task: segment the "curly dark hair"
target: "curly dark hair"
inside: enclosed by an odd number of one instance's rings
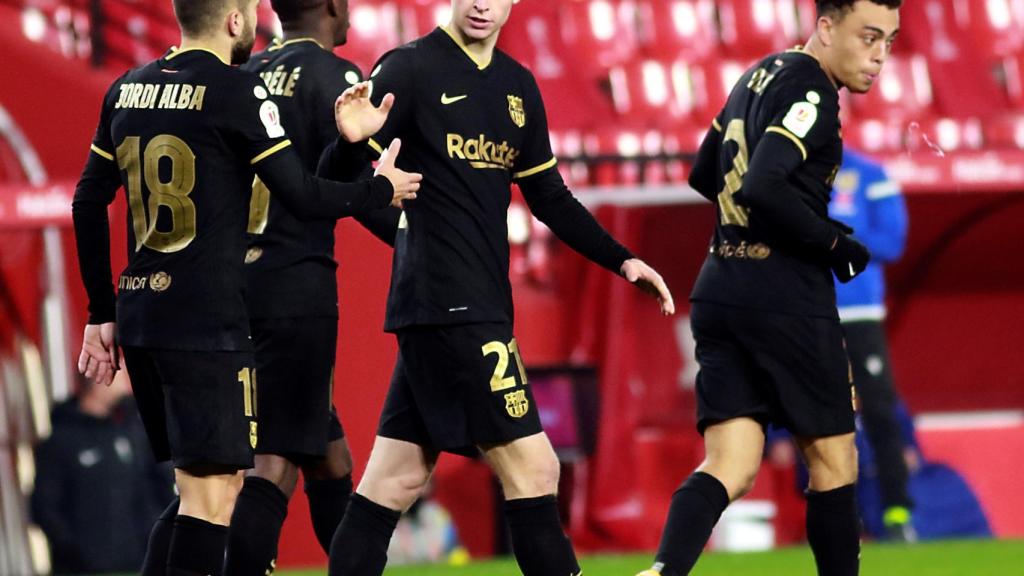
[[[846,15],[853,7],[858,0],[816,0],[817,16],[831,16],[840,19]],[[904,1],[901,0],[868,0],[875,4],[888,7],[892,9],[899,9]]]

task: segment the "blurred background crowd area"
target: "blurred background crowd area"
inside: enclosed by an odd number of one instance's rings
[[[685,298],[706,253],[714,209],[684,184],[693,154],[735,80],[755,58],[802,43],[814,25],[814,2],[803,0],[521,0],[500,37],[499,46],[533,70],[544,96],[558,165],[572,188],[607,228],[665,275],[683,310],[668,320],[629,286],[566,250],[516,197],[508,213],[518,337],[545,423],[563,461],[564,517],[574,542],[583,550],[650,549],[656,545],[671,492],[701,458],[700,437],[694,433],[694,358]],[[1024,502],[1011,471],[1024,469],[1024,365],[1018,353],[1024,333],[1024,225],[1024,0],[916,0],[905,3],[895,51],[871,94],[843,99],[845,143],[876,157],[905,192],[911,226],[903,259],[888,268],[888,333],[896,382],[906,405],[908,459],[918,472],[935,463],[955,472],[976,500],[984,529],[999,537],[1024,537]],[[73,370],[85,317],[85,297],[78,278],[68,206],[86,156],[102,96],[110,82],[127,68],[153,59],[180,40],[169,0],[1,0],[0,5],[0,290],[0,572],[19,574],[46,545],[29,505],[37,481],[34,451],[52,433],[51,409],[82,390]],[[365,462],[395,355],[394,339],[380,331],[391,260],[388,250],[359,227],[345,222],[337,227],[341,315],[335,395],[355,457],[357,478]],[[803,512],[794,461],[781,450],[767,460],[756,488],[712,542],[720,548],[768,547],[801,541]],[[467,553],[481,558],[504,550],[495,484],[486,467],[470,459],[443,458],[432,497],[444,508]],[[378,55],[447,21],[446,0],[350,0],[352,29],[340,53],[368,73]],[[324,561],[306,520],[305,500],[296,498],[283,537],[279,566],[320,564]],[[112,208],[115,273],[125,262],[125,207],[121,198]],[[261,3],[258,48],[280,32],[266,0]]]

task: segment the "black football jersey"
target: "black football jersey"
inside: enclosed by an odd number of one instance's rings
[[[336,262],[333,255],[335,220],[299,222],[260,181],[253,188],[248,227],[250,242],[246,258],[247,301],[250,318],[268,318],[314,316],[337,316]],[[356,66],[320,46],[315,40],[304,38],[272,43],[266,50],[253,56],[242,68],[257,74],[264,80],[271,98],[279,107],[283,122],[307,172],[314,173],[323,149],[338,137],[334,114],[334,101],[343,91],[361,80],[361,73]]]
[[[751,186],[748,162],[761,147],[795,147],[803,161],[788,175],[787,182],[797,193],[795,197],[825,222],[832,184],[842,160],[842,147],[838,92],[814,56],[797,49],[769,56],[754,65],[739,79],[708,135],[718,146],[702,146],[701,155],[717,154],[716,158],[698,158],[697,163],[706,162],[717,169],[716,185],[709,195],[716,203],[716,225],[708,255],[695,284],[690,299],[786,313],[831,316],[836,315],[832,273],[819,254],[812,254],[744,203],[744,188]]]
[[[119,172],[129,205],[128,240],[129,262],[117,281],[117,318],[120,343],[143,347],[196,350],[245,350],[251,348],[244,298],[243,256],[246,250],[246,227],[255,165],[289,147],[277,108],[260,77],[224,64],[215,53],[200,49],[171,50],[166,55],[119,78],[106,95],[91,152],[108,161],[109,165],[90,161],[82,180],[92,180],[91,169]]]
[[[444,28],[438,28],[428,35],[384,55],[371,73],[372,99],[376,105],[387,92],[397,96],[387,122],[369,143],[379,152],[395,138],[403,140],[397,167],[425,175],[415,201],[406,202],[396,241],[385,329],[394,330],[411,325],[486,322],[513,322],[506,216],[513,182],[554,168],[556,162],[551,150],[543,102],[532,73],[498,49],[488,63],[477,62]]]

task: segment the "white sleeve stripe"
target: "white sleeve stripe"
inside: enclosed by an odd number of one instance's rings
[[[901,192],[900,186],[896,182],[889,180],[871,185],[866,189],[866,197],[870,200],[876,200],[900,194]]]

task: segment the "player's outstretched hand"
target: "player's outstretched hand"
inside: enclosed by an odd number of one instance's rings
[[[381,155],[374,175],[382,175],[388,178],[394,189],[394,194],[391,205],[397,207],[401,207],[402,201],[415,199],[423,174],[406,172],[394,166],[402,144],[399,138],[395,138],[390,145]]]
[[[839,281],[843,283],[847,283],[863,271],[870,260],[870,253],[864,245],[847,235],[841,233],[837,237],[830,254],[830,266]]]
[[[620,268],[621,274],[629,281],[645,292],[657,298],[660,304],[663,315],[669,315],[674,314],[675,310],[673,299],[668,288],[660,274],[640,259],[633,258],[625,261]]]
[[[371,84],[367,81],[358,83],[347,89],[335,100],[335,118],[339,133],[350,143],[359,142],[367,139],[374,135],[383,126],[394,103],[395,97],[390,93],[384,96],[380,106],[374,107],[370,101]]]
[[[89,379],[96,383],[108,386],[112,383],[115,373],[120,367],[120,362],[116,340],[116,326],[114,322],[96,325],[92,324],[86,325],[83,339],[82,350],[78,362],[78,370]]]

